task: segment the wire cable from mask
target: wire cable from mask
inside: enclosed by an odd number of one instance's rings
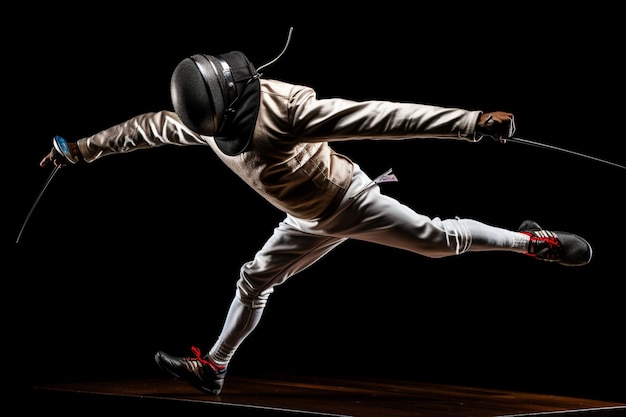
[[[286,42],[281,52],[272,60],[265,64],[261,66],[257,69],[257,73],[260,73],[262,69],[267,67],[267,66],[271,65],[277,61],[284,55],[291,40],[291,36],[293,31],[293,25],[289,30]]]
[[[279,60],[283,56],[286,51],[291,39],[291,36],[293,31],[293,27],[290,27],[287,38],[286,42],[281,52],[272,60],[265,64],[264,64],[257,69],[256,73],[249,78],[239,94],[232,102],[229,107],[225,111],[224,118],[225,122],[233,116],[236,111],[235,106],[241,96],[243,92],[250,83],[258,79],[262,76],[261,69],[265,68]]]

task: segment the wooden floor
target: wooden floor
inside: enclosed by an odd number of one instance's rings
[[[58,413],[62,415],[88,415],[114,412],[173,413],[178,416],[189,415],[224,416],[288,416],[293,415],[316,416],[393,417],[417,416],[424,417],[457,417],[570,416],[626,417],[626,404],[557,396],[471,387],[376,379],[329,379],[294,376],[240,377],[231,375],[220,396],[209,396],[194,389],[183,382],[165,377],[160,378],[52,383],[27,387],[27,396],[23,403],[29,416],[43,411],[47,414]]]

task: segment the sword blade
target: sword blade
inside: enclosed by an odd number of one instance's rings
[[[516,142],[519,143],[551,150],[562,152],[592,160],[626,170],[626,166],[622,165],[606,160],[582,153],[560,147],[555,146],[544,143],[521,138],[517,137],[506,138],[506,141]]]
[[[59,169],[59,166],[55,166],[42,188],[35,200],[28,213],[21,228],[16,240],[16,245],[20,239],[26,225],[41,197],[46,189],[48,185]]]

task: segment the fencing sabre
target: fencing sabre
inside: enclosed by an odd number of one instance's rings
[[[590,155],[578,152],[564,148],[555,146],[540,142],[516,137],[510,137],[508,138],[504,138],[500,142],[511,142],[523,144],[556,151],[573,155],[588,159],[605,164],[609,165],[626,170],[626,166],[622,165],[603,159],[598,158]],[[484,135],[477,140],[481,141],[482,137],[487,136],[499,142],[500,140],[492,136]]]
[[[626,166],[615,163],[592,156],[567,149],[551,145],[541,142],[539,142],[512,136],[514,130],[514,123],[510,122],[513,129],[510,133],[511,137],[504,137],[500,138],[489,133],[484,133],[477,139],[479,141],[486,136],[502,143],[509,141],[556,151],[578,156],[616,167],[626,169]],[[484,128],[493,131],[492,129],[495,122],[492,115],[489,116],[484,123]]]
[[[577,152],[567,149],[555,146],[540,142],[533,141],[517,137],[512,137],[504,140],[538,147],[557,151],[574,155],[609,165],[623,169],[626,169],[626,166],[622,165],[606,160],[595,157],[590,155]]]
[[[16,244],[18,243],[26,225],[28,221],[39,201],[44,192],[54,176],[60,168],[60,166],[55,166],[47,179],[38,195],[35,200],[26,217],[21,228],[16,240]]]

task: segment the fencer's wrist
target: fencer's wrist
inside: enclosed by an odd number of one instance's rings
[[[72,158],[78,162],[80,162],[84,161],[82,154],[78,145],[77,142],[68,142],[68,146],[69,146],[72,157]]]

